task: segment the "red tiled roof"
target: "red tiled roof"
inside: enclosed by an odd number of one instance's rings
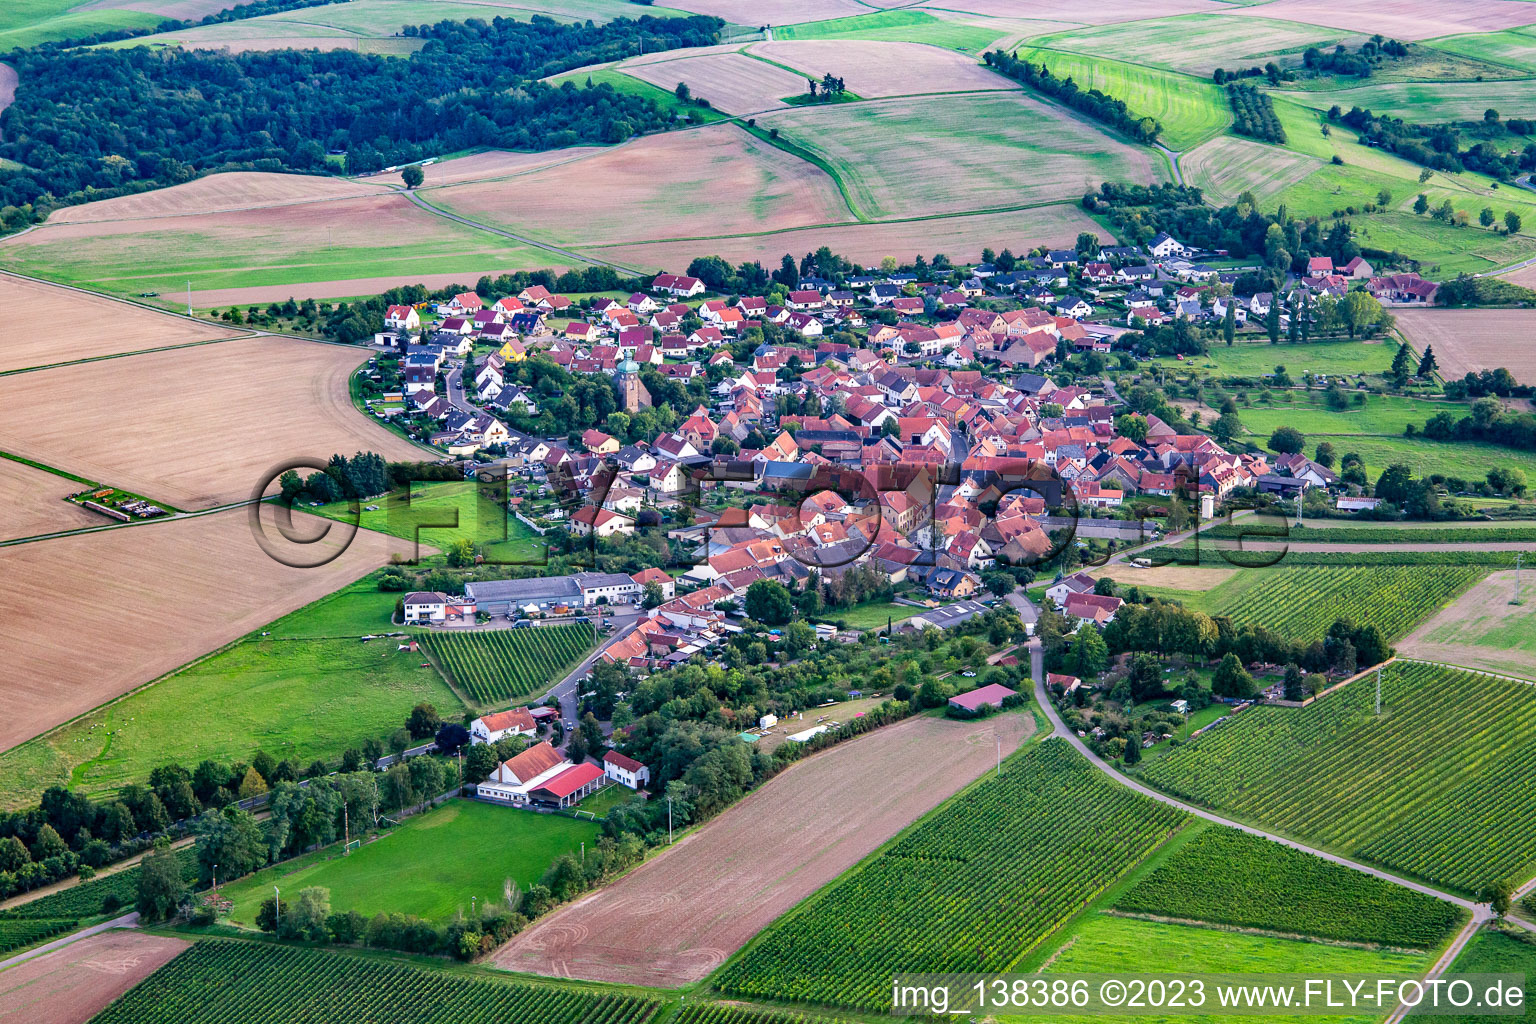
[[[646,768],[643,764],[614,750],[610,750],[604,757],[604,761],[628,772],[637,772]]]
[[[595,780],[602,777],[604,773],[597,765],[585,763],[570,768],[560,773],[538,788],[537,792],[548,793],[558,798],[566,797]]]

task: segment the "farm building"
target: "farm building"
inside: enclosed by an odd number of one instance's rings
[[[611,750],[603,757],[603,770],[608,778],[629,788],[638,790],[649,782],[649,770],[647,766],[616,751]]]
[[[404,622],[411,623],[442,621],[445,617],[445,609],[449,599],[445,594],[437,592],[416,592],[406,595],[403,601]]]
[[[534,736],[537,727],[533,716],[527,708],[516,708],[510,710],[491,714],[475,719],[469,727],[472,744],[492,744],[506,736]]]
[[[552,778],[533,787],[528,794],[534,802],[548,804],[561,808],[570,807],[606,784],[607,777],[602,768],[589,762],[569,767]]]
[[[999,684],[990,684],[971,691],[951,697],[948,702],[950,706],[971,712],[975,712],[986,706],[1001,707],[1004,700],[1010,697],[1017,696],[1017,692]]]

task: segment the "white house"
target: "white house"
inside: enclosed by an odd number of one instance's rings
[[[405,623],[440,622],[444,620],[449,599],[445,594],[438,592],[414,592],[405,596],[403,602]]]
[[[1077,573],[1059,581],[1046,589],[1045,596],[1059,607],[1064,607],[1068,597],[1074,594],[1088,594],[1094,592],[1095,580],[1085,573]]]
[[[410,305],[395,305],[388,308],[385,318],[385,326],[393,329],[416,330],[420,328],[420,318],[416,309]]]
[[[650,778],[648,766],[615,751],[611,750],[603,757],[603,771],[606,777],[629,788],[637,790],[648,783]]]
[[[1190,250],[1176,239],[1165,232],[1160,232],[1152,241],[1149,246],[1149,251],[1153,257],[1162,259],[1174,256],[1183,256],[1188,254]]]
[[[536,723],[530,711],[525,708],[515,708],[510,710],[491,714],[475,719],[469,727],[472,744],[492,744],[506,736],[533,736],[536,732]]]

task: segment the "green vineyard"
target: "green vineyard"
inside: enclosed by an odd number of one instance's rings
[[[1442,667],[1396,661],[1383,671],[1381,717],[1374,715],[1375,677],[1367,676],[1303,709],[1257,705],[1145,767],[1142,777],[1168,792],[1361,859],[1473,894],[1495,880],[1523,881],[1536,871],[1536,820],[1530,813],[1530,794],[1536,791],[1536,686]]]
[[[1421,621],[1487,574],[1479,567],[1443,565],[1404,567],[1374,566],[1322,566],[1288,567],[1283,564],[1277,568],[1244,571],[1237,579],[1209,593],[1209,613],[1231,617],[1235,623],[1260,625],[1291,639],[1307,641],[1320,639],[1336,619],[1347,618],[1359,625],[1374,624],[1388,642],[1402,638]]]
[[[196,943],[139,984],[93,1020],[93,1024],[267,1024],[273,1022],[409,1021],[413,1024],[644,1024],[656,1014],[658,1002],[640,997],[489,980],[343,954],[247,942],[214,940]]]
[[[798,1014],[782,1012],[768,1012],[718,1004],[695,1004],[686,1005],[672,1020],[670,1024],[840,1024],[833,1019],[824,1017],[809,1018]]]
[[[579,664],[596,639],[592,625],[574,625],[420,634],[418,639],[447,672],[454,683],[475,701],[484,704],[520,699],[535,694]]]
[[[0,923],[15,918],[59,918],[82,919],[113,913],[125,913],[132,910],[137,899],[140,867],[134,866],[121,871],[96,878],[0,912]],[[195,846],[187,846],[177,851],[183,870],[183,875],[189,885],[197,880],[198,872]]]
[[[1182,812],[1140,796],[1104,776],[1061,739],[1049,739],[1008,760],[1000,778],[987,779],[909,830],[887,849],[799,911],[774,926],[720,971],[715,984],[724,993],[826,1004],[878,1011],[889,1007],[891,977],[898,972],[1004,972],[1152,850],[1186,819]]]
[[[1189,841],[1117,899],[1114,906],[1122,911],[1343,940],[1427,949],[1437,947],[1460,923],[1462,915],[1453,904],[1237,829],[1213,825]]]
[[[0,954],[20,950],[74,929],[78,923],[76,919],[31,918],[0,918]]]

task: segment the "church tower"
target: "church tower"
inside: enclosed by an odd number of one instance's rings
[[[632,359],[627,359],[620,365],[617,380],[617,387],[620,407],[627,413],[632,415],[642,408],[651,406],[652,402],[651,396],[639,377],[639,364]]]

